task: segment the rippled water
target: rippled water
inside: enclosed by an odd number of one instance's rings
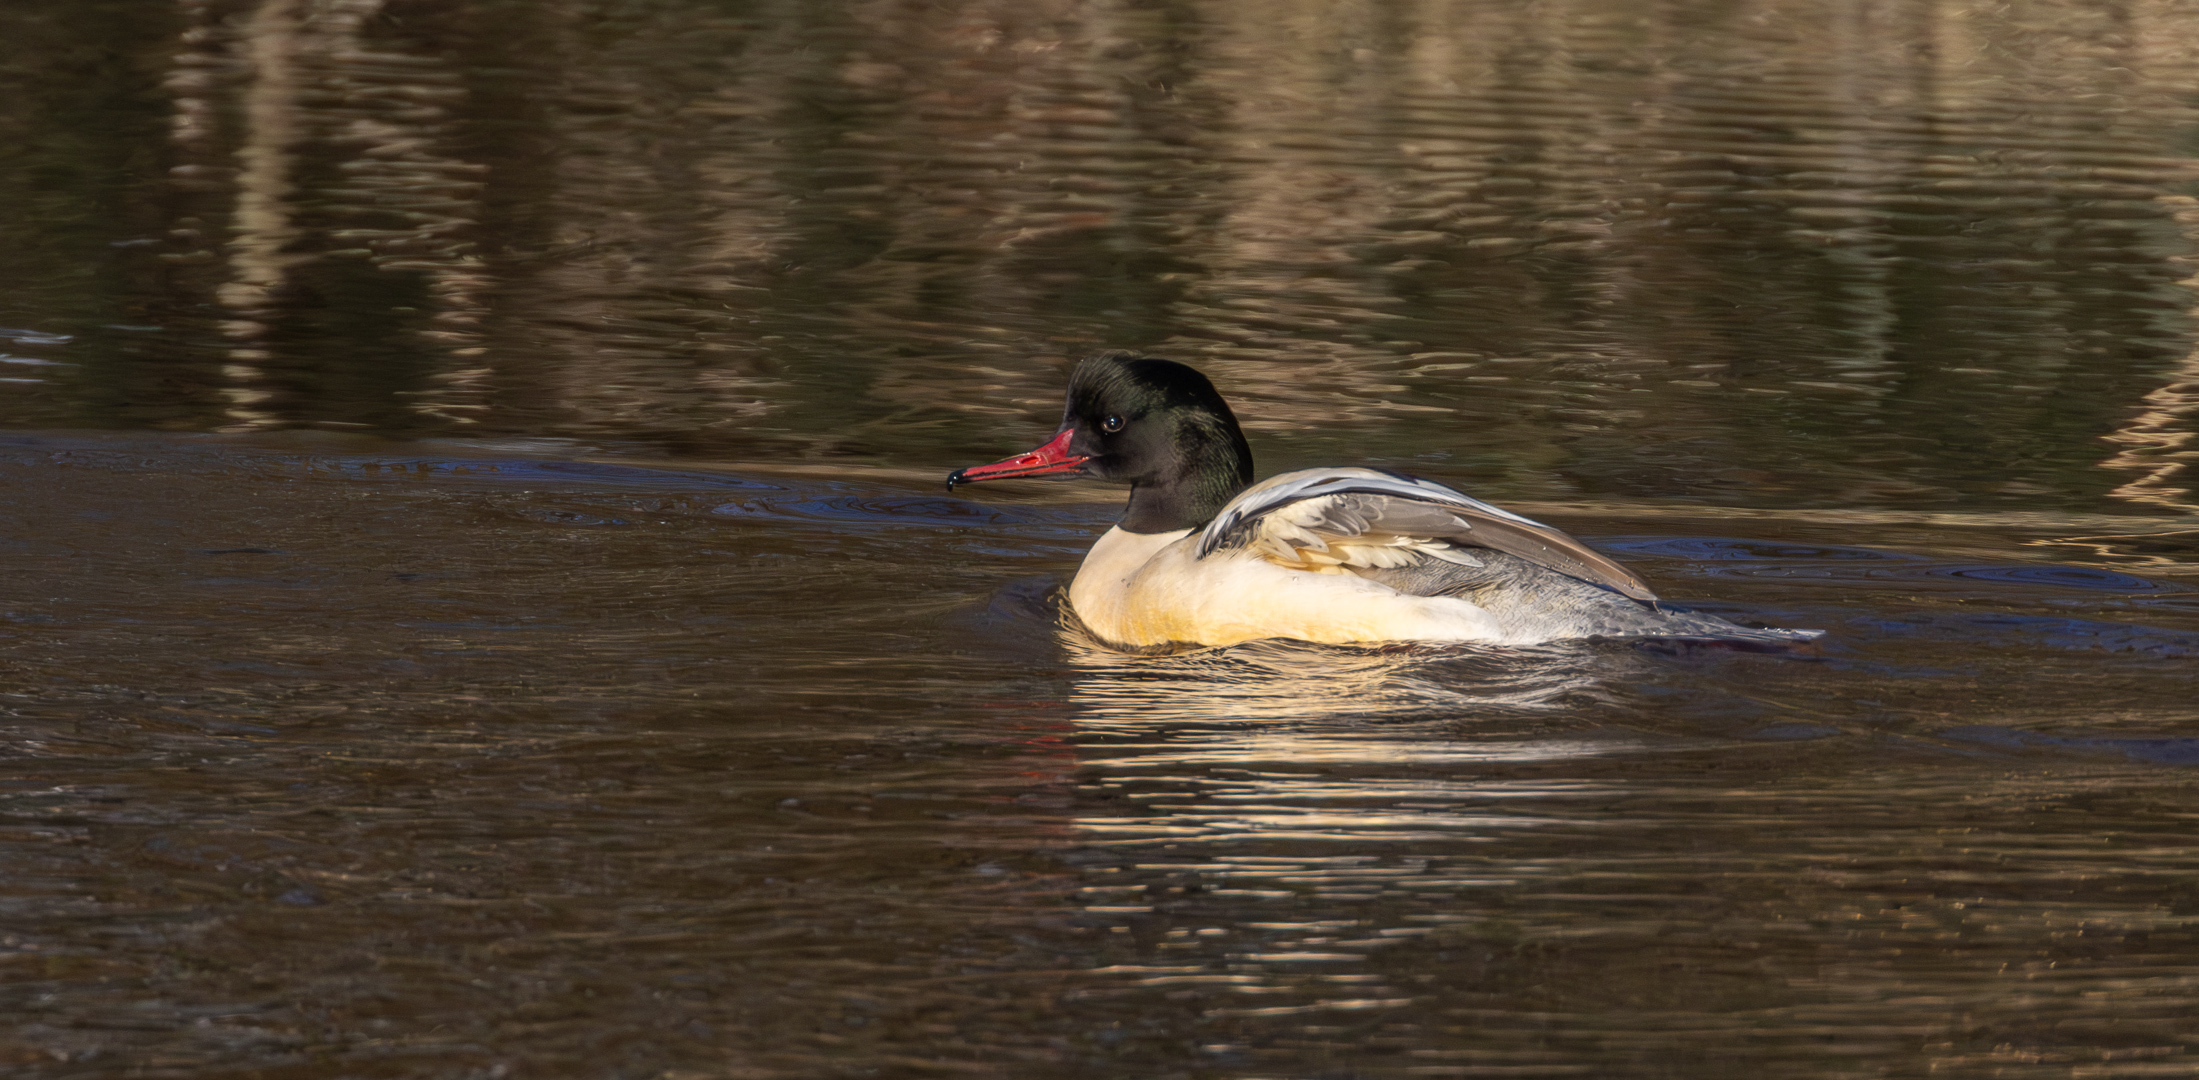
[[[2199,523],[2192,494],[2199,16],[2175,4],[974,4],[297,0],[19,1],[0,14],[0,1071],[28,1077],[661,1077],[2178,1076],[2198,1070]],[[946,471],[1027,448],[1052,427],[1068,362],[1103,345],[1149,349],[1207,369],[1246,420],[1263,473],[1332,461],[1407,468],[1556,523],[1629,563],[1675,604],[1828,635],[1796,653],[1659,643],[1338,650],[1275,641],[1159,658],[1110,653],[1061,625],[1058,594],[1120,492],[1038,484],[946,493]]]

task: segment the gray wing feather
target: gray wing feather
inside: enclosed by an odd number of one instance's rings
[[[1310,526],[1333,536],[1359,536],[1375,533],[1422,537],[1502,552],[1653,605],[1657,596],[1632,572],[1559,530],[1431,482],[1363,468],[1309,470],[1280,475],[1242,493],[1202,531],[1197,552],[1202,557],[1247,538],[1258,520],[1283,507],[1312,499],[1323,499]]]

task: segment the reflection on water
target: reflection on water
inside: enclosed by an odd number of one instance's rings
[[[1675,602],[1833,629],[1817,652],[1787,655],[1656,644],[1350,649],[1278,643],[1135,657],[1081,645],[1050,601],[1110,512],[1103,504],[980,504],[942,494],[929,473],[579,461],[442,444],[260,433],[244,436],[14,436],[0,443],[0,546],[16,575],[0,603],[1,1059],[23,1076],[173,1075],[590,1072],[613,1058],[647,1074],[818,1076],[909,1073],[1123,1075],[1844,1075],[1851,1062],[1987,1076],[2033,1062],[2189,1066],[2191,657],[2199,654],[2199,604],[2184,578],[2018,559],[2046,522],[1677,520],[1611,543]]]
[[[1133,731],[1160,725],[1278,715],[1343,722],[1378,721],[1437,709],[1472,710],[1487,716],[1561,708],[1569,694],[1593,692],[1594,678],[1583,669],[1594,654],[1591,646],[1561,645],[1516,649],[1464,646],[1324,647],[1285,641],[1269,641],[1171,656],[1133,656],[1106,648],[1074,628],[1063,628],[1062,639],[1079,671],[1074,698],[1087,725],[1117,720]],[[1463,682],[1475,688],[1463,697],[1445,684]]]
[[[1600,674],[1587,647],[1504,650],[1463,647],[1383,652],[1321,647],[1291,642],[1260,642],[1180,656],[1135,658],[1087,645],[1071,648],[1078,671],[1071,685],[1082,768],[1098,775],[1097,790],[1141,810],[1079,820],[1097,839],[1158,836],[1185,842],[1278,839],[1342,842],[1409,839],[1507,823],[1457,811],[1461,804],[1498,797],[1492,792],[1443,780],[1364,777],[1340,783],[1323,770],[1340,766],[1417,766],[1557,760],[1624,749],[1569,734],[1555,737],[1489,738],[1490,730],[1594,700]],[[1462,724],[1483,733],[1470,741],[1457,737]],[[1536,789],[1509,792],[1511,798],[1532,798]]]
[[[2038,1056],[2006,1040],[2009,1022],[2125,1032],[2116,1045],[2184,1069],[2176,1025],[2187,969],[2137,970],[2123,961],[2174,941],[2188,948],[2190,898],[2178,876],[2192,849],[2161,819],[2127,838],[2094,833],[2090,814],[2058,815],[2049,806],[2132,808],[2183,784],[2147,767],[2190,765],[2199,747],[2178,707],[2137,722],[2188,734],[2109,738],[1857,718],[1854,700],[1823,711],[1798,699],[1807,684],[1870,668],[1921,717],[1940,694],[2017,665],[2057,666],[2037,649],[2092,651],[2076,619],[2004,616],[1969,619],[1992,642],[1960,671],[1932,670],[1928,654],[1964,636],[1941,623],[1908,641],[1851,617],[1826,662],[1750,654],[1671,656],[1630,648],[1355,651],[1266,643],[1168,658],[1072,650],[1086,883],[1075,892],[1087,923],[1137,943],[1083,999],[1111,1009],[1196,1010],[1216,1068],[1238,1075],[1303,1074],[1309,1062],[1349,1053],[1355,1075],[1739,1075],[1743,1069],[1830,1076],[1824,1046],[1836,1042],[1849,1060],[1901,1060],[1927,1071],[1990,1075]],[[2148,593],[2156,583],[2076,568],[1981,574],[1899,551],[1672,537],[1630,546],[1760,560],[1770,574],[1830,558],[1860,586],[1886,561],[1972,588],[2068,578],[2079,588]],[[2069,787],[2047,796],[2024,773],[2042,770]],[[1867,590],[1850,598],[1872,607],[1895,595]],[[2058,1061],[2097,1060],[2061,1041]]]
[[[1016,443],[1050,419],[1065,358],[1100,345],[1153,348],[1213,373],[1279,466],[1338,457],[1433,464],[1488,496],[1660,498],[1747,505],[2142,507],[2189,511],[2191,179],[2193,15],[2177,5],[1831,8],[1764,0],[1709,14],[1635,5],[1517,7],[1456,0],[1391,13],[1300,4],[1273,11],[986,4],[908,11],[871,4],[399,3],[389,0],[190,0],[163,17],[95,29],[38,0],[9,70],[29,88],[59,84],[66,57],[94,48],[138,64],[106,98],[20,111],[27,159],[51,170],[114,162],[66,199],[2,200],[0,277],[39,297],[6,321],[49,336],[3,389],[9,423],[519,434],[697,455],[960,461]]]
[[[29,1077],[705,1077],[2154,1076],[2195,1069],[2193,767],[2199,614],[2192,484],[2199,9],[2176,3],[1316,3],[790,0],[9,0],[0,15],[0,770],[0,1072]],[[1245,420],[1265,469],[1361,462],[1404,467],[1551,520],[1625,559],[1673,601],[1742,621],[1829,629],[1806,655],[1659,644],[1358,651],[1271,643],[1140,658],[1089,648],[1049,605],[1120,493],[1035,486],[974,503],[939,489],[948,466],[1020,449],[1053,424],[1069,359],[1099,346],[1151,349],[1209,370]]]
[[[1089,919],[1158,921],[1159,955],[1149,962],[1100,968],[1135,988],[1204,988],[1202,1016],[1211,1023],[1237,1018],[1332,1018],[1412,1005],[1415,987],[1369,961],[1380,952],[1421,947],[1461,921],[1458,898],[1548,876],[1549,866],[1486,856],[1479,850],[1509,833],[1568,824],[1539,810],[1545,803],[1618,798],[1624,787],[1564,776],[1490,777],[1487,769],[1548,767],[1643,750],[1641,737],[1582,728],[1581,715],[1613,700],[1601,687],[1640,663],[1632,649],[1562,646],[1509,650],[1461,647],[1367,650],[1262,642],[1177,656],[1135,658],[1072,642],[1072,686],[1085,813],[1074,822],[1084,842],[1105,853],[1077,894]],[[1182,918],[1190,908],[1205,908],[1208,920]],[[1217,907],[1247,911],[1217,919]]]

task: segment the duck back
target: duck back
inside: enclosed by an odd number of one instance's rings
[[[1762,644],[1795,644],[1821,637],[1821,631],[1750,628],[1712,615],[1641,603],[1612,591],[1514,555],[1487,549],[1471,550],[1475,565],[1427,558],[1404,566],[1356,570],[1358,575],[1409,595],[1458,598],[1486,611],[1505,629],[1505,637],[1517,640],[1559,640],[1595,638],[1670,638]]]

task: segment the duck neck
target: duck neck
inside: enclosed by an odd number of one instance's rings
[[[1125,511],[1117,525],[1126,531],[1138,533],[1163,533],[1195,528],[1213,519],[1232,500],[1250,485],[1253,466],[1249,449],[1239,434],[1232,445],[1218,446],[1177,473],[1157,479],[1134,481]]]

